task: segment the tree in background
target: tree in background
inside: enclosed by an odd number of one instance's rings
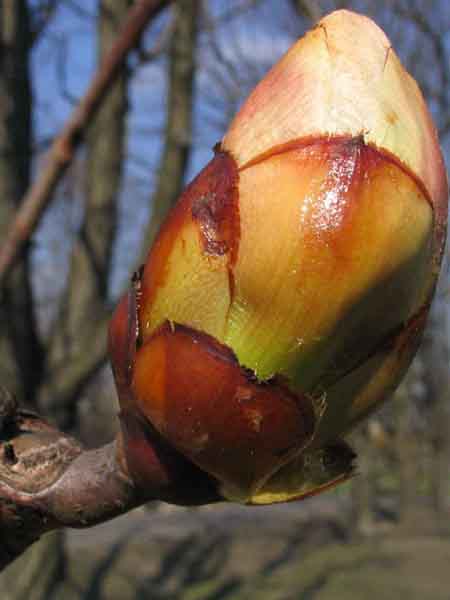
[[[126,126],[129,71],[123,68],[104,100],[88,133],[83,164],[83,218],[72,246],[67,281],[58,304],[57,314],[45,339],[40,338],[36,318],[37,308],[32,286],[31,261],[32,245],[27,245],[9,278],[1,296],[0,343],[0,378],[3,384],[16,395],[20,403],[50,415],[64,430],[79,433],[77,404],[85,388],[106,361],[106,331],[111,309],[109,286],[111,278],[113,248],[118,225],[118,199],[126,150]],[[1,154],[0,158],[1,224],[3,237],[29,184],[32,155],[32,135],[31,126],[33,106],[30,77],[31,43],[34,34],[29,25],[34,12],[44,11],[46,2],[34,8],[25,1],[11,1],[1,3],[2,51],[0,82]],[[162,156],[158,188],[155,197],[157,211],[153,220],[159,220],[176,198],[182,185],[189,151],[197,13],[196,3],[180,1],[169,16],[172,23],[169,53],[170,75],[165,150]],[[24,561],[19,561],[3,575],[2,587],[7,590],[10,598],[50,598],[64,576],[64,554],[63,533],[57,533],[44,539]],[[100,0],[98,8],[97,31],[99,61],[103,58],[115,40],[131,4],[131,0]],[[53,11],[61,3],[54,2]]]
[[[161,144],[162,149],[152,201],[153,215],[146,225],[142,249],[131,262],[139,260],[182,187],[196,135],[194,124],[198,105],[194,105],[194,83],[200,79],[203,66],[208,72],[206,95],[220,89],[218,140],[226,123],[223,114],[231,116],[242,99],[268,66],[242,46],[242,36],[223,35],[223,28],[246,19],[247,11],[260,8],[276,16],[280,3],[266,1],[234,3],[217,24],[217,3],[181,0],[162,24],[155,53],[141,48],[128,68],[121,72],[92,124],[79,163],[76,186],[82,189],[82,217],[71,247],[68,274],[48,335],[42,336],[37,319],[39,309],[32,283],[32,243],[27,245],[0,295],[0,382],[15,393],[21,403],[50,415],[63,429],[80,434],[79,401],[106,361],[106,331],[111,305],[110,283],[114,267],[112,258],[120,221],[119,195],[123,184],[127,153],[126,138],[130,83],[142,62],[152,61],[166,52],[168,80],[165,124]],[[29,77],[33,49],[64,0],[35,2],[5,0],[1,6],[0,119],[0,230],[2,239],[29,184],[34,142],[32,127],[34,105]],[[395,44],[399,44],[431,102],[445,142],[450,131],[448,54],[442,42],[445,25],[437,1],[426,14],[420,2],[346,2],[285,0],[283,14],[292,16],[292,9],[298,10],[297,35],[325,12],[342,5],[368,12],[383,22]],[[435,333],[443,327],[442,307],[435,311],[422,353],[427,394],[423,413],[429,420],[429,441],[433,495],[437,509],[442,512],[447,502],[448,462],[448,335]],[[61,579],[64,573],[64,546],[62,534],[44,539],[23,562],[16,565],[6,573],[4,585],[12,598],[42,598],[61,597]],[[127,0],[101,0],[98,12],[98,56],[103,56],[115,38],[131,2]],[[407,416],[399,414],[400,431],[414,441]],[[411,476],[405,475],[401,496],[407,504],[406,486],[411,484]],[[407,24],[415,43],[402,35],[402,24]],[[405,467],[410,461],[406,454],[398,458]],[[67,2],[83,12],[83,3]],[[373,500],[368,492],[355,496]],[[386,26],[395,14],[392,31]],[[420,48],[423,56],[418,57],[413,48]],[[271,61],[278,59],[274,51]],[[151,125],[152,115],[146,115]]]
[[[423,531],[424,488],[434,500],[428,509],[435,513],[431,518],[435,526],[447,528],[446,522],[449,503],[450,457],[449,437],[450,433],[449,406],[450,372],[448,312],[448,265],[442,275],[440,284],[419,356],[396,394],[392,408],[387,406],[380,421],[378,416],[355,435],[359,458],[359,476],[353,482],[353,506],[351,524],[355,531],[375,531],[373,523],[377,481],[381,475],[374,466],[376,454],[383,453],[391,458],[395,454],[398,477],[398,517],[404,532],[410,534]],[[326,12],[335,8],[348,8],[362,11],[378,21],[386,29],[395,47],[402,52],[402,58],[421,86],[434,114],[442,143],[448,150],[450,142],[450,69],[445,40],[450,30],[450,15],[446,7],[438,1],[425,4],[419,0],[408,2],[397,0],[390,2],[350,1],[292,0],[292,5],[300,16],[315,22]],[[413,390],[422,385],[422,394],[418,396]]]

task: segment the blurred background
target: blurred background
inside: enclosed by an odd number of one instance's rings
[[[148,248],[163,218],[182,188],[211,157],[213,147],[249,91],[297,38],[325,13],[345,6],[371,16],[384,28],[405,65],[419,82],[438,127],[447,162],[450,158],[450,3],[446,0],[181,0],[154,20],[102,106],[83,144],[6,286],[0,306],[0,381],[26,405],[50,416],[60,427],[79,436],[89,447],[111,440],[117,426],[117,401],[106,354],[106,327],[114,304]],[[446,263],[422,348],[394,399],[352,435],[359,455],[359,475],[337,490],[301,503],[256,509],[227,505],[186,510],[156,503],[89,531],[49,534],[0,576],[1,600],[105,599],[263,600],[396,598],[407,592],[410,598],[450,599],[450,448],[449,271]],[[39,171],[46,151],[88,86],[99,61],[113,41],[133,0],[0,0],[0,241],[27,187]]]

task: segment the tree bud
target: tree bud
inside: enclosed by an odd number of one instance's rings
[[[118,309],[111,328],[111,354],[120,396],[123,419],[145,421],[178,453],[209,475],[225,498],[251,503],[284,501],[313,494],[351,476],[354,454],[341,438],[394,390],[409,364],[418,346],[437,277],[445,238],[447,211],[447,180],[434,126],[416,83],[404,69],[385,35],[370,19],[347,11],[337,11],[324,18],[316,27],[297,42],[257,86],[235,118],[211,161],[186,189],[163,226],[129,295]],[[142,451],[129,440],[129,466],[142,465]]]

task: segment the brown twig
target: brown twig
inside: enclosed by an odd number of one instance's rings
[[[18,409],[11,401],[11,396],[0,387],[0,413],[8,417],[0,425],[0,571],[21,554],[45,532],[65,527],[85,528],[113,518],[151,500],[160,499],[185,505],[196,505],[214,502],[220,499],[210,478],[167,446],[156,434],[148,439],[160,461],[155,463],[154,484],[143,487],[133,480],[128,472],[121,434],[113,442],[95,450],[85,450],[76,439],[63,433],[36,414]]]
[[[16,216],[0,249],[0,285],[6,276],[23,246],[30,237],[36,226],[40,217],[51,199],[52,194],[71,161],[77,148],[83,139],[86,130],[103,99],[123,65],[130,50],[137,45],[147,24],[170,0],[138,0],[130,10],[129,15],[117,40],[101,64],[87,92],[73,112],[69,120],[59,136],[54,140],[47,157],[46,165],[34,183],[25,195]]]

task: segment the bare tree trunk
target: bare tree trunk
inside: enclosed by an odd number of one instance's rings
[[[59,393],[64,387],[64,379],[52,381],[52,373],[57,373],[60,365],[74,360],[81,347],[92,339],[93,321],[105,313],[104,304],[106,299],[112,246],[116,225],[116,200],[120,182],[123,151],[124,124],[126,109],[126,76],[122,73],[104,101],[88,137],[85,216],[82,230],[73,251],[68,285],[48,352],[46,368],[46,377],[40,390],[39,403],[63,428],[73,428],[76,422],[76,394],[64,397]],[[8,600],[48,600],[54,594],[60,594],[65,572],[64,532],[56,532],[45,537],[2,575],[1,587],[8,595]],[[99,53],[100,57],[108,50],[115,38],[129,6],[129,0],[103,0],[101,4],[101,15],[99,19]],[[13,331],[13,340],[26,342],[27,338],[23,331]],[[30,116],[30,102],[23,110],[22,122],[26,123]],[[23,177],[19,180],[22,186],[16,197],[22,197],[28,181]],[[15,305],[12,313],[21,319],[24,312]],[[64,589],[64,597],[69,598],[69,590]],[[75,369],[72,374],[79,375]],[[24,381],[31,380],[24,376]]]
[[[68,292],[62,306],[60,318],[47,353],[46,377],[39,391],[38,403],[42,411],[49,411],[58,406],[58,422],[66,428],[74,425],[74,407],[77,399],[87,383],[106,359],[106,333],[110,312],[103,302],[93,298],[88,289],[104,290],[107,277],[96,278],[98,272],[89,240],[79,239],[71,269],[70,286],[76,292],[73,296]],[[179,44],[173,43],[179,50],[172,49],[171,62],[177,62],[170,70],[174,75],[169,82],[173,89],[170,93],[169,119],[159,187],[156,193],[156,205],[167,208],[176,198],[181,189],[190,146],[192,99],[192,85],[195,44],[188,30],[182,26],[173,38],[181,40]],[[179,19],[184,23],[189,16],[189,22],[193,27],[198,4],[185,1],[181,3],[183,9],[179,14]],[[111,245],[95,242],[93,248],[100,251],[100,245],[103,249],[103,258],[109,260]],[[94,221],[99,211],[94,205],[86,205],[85,223],[90,223],[87,213],[91,206]],[[89,278],[89,284],[75,285],[81,281],[80,271]],[[120,146],[112,142],[108,147],[120,152]],[[92,227],[85,227],[82,234],[93,234]],[[180,80],[188,86],[188,94],[182,86]],[[68,313],[73,315],[66,328]],[[190,49],[187,58],[182,48]],[[104,240],[109,238],[106,226]],[[191,39],[192,45],[184,43],[187,39]],[[157,208],[155,216],[162,213]],[[81,320],[82,314],[89,319]],[[111,3],[111,7],[116,9],[115,3]],[[69,349],[71,358],[67,359]]]
[[[29,52],[30,34],[28,9],[26,0],[4,0],[0,4],[0,224],[0,239],[3,239],[20,201],[29,185],[31,156],[31,129],[32,99],[29,72]],[[37,388],[42,376],[42,352],[38,337],[33,305],[33,295],[31,286],[30,243],[22,253],[21,259],[11,272],[5,285],[0,292],[0,381],[18,396],[19,401],[34,404]],[[45,547],[36,548],[37,552],[28,564],[28,568],[20,567],[2,574],[0,582],[1,596],[7,600],[22,600],[34,598],[30,590],[43,589],[47,592],[51,583],[59,579],[54,567],[59,561],[60,553],[52,554],[49,544],[59,543],[59,533],[56,538],[44,542]]]
[[[21,401],[35,397],[39,388],[39,404],[50,409],[62,405],[63,410],[56,412],[56,418],[63,427],[72,427],[76,421],[75,402],[79,392],[95,369],[106,357],[106,325],[109,317],[105,304],[109,277],[111,250],[116,224],[115,204],[121,173],[123,134],[126,105],[125,94],[126,76],[123,72],[105,102],[89,139],[87,164],[93,168],[87,177],[85,217],[81,235],[73,254],[68,292],[63,302],[59,323],[51,340],[43,379],[42,354],[36,333],[28,268],[28,246],[23,253],[24,258],[15,268],[1,296],[0,345],[0,374],[2,383],[18,395]],[[1,30],[0,81],[0,232],[3,236],[20,199],[27,188],[30,154],[31,97],[28,76],[28,20],[27,3],[23,0],[6,0],[0,3]],[[61,587],[65,563],[63,533],[45,536],[39,544],[32,547],[26,557],[4,573],[0,581],[1,595],[15,600],[60,597],[62,588],[64,598],[76,597],[76,592]],[[123,23],[129,0],[103,0],[99,27],[100,53],[104,53],[114,38],[119,25]],[[154,12],[162,3],[142,5],[141,12],[144,17],[150,10]]]
[[[436,302],[432,310],[421,351],[421,356],[425,370],[425,382],[427,390],[427,405],[430,412],[430,422],[429,439],[431,450],[430,478],[433,507],[439,525],[448,528],[448,512],[449,506],[448,493],[450,477],[449,459],[450,453],[450,417],[449,413],[450,393],[450,376],[449,372],[450,352],[448,339],[447,316],[448,306],[441,299],[440,303]]]
[[[92,374],[89,370],[78,372],[77,361],[82,368],[82,356],[93,342],[95,325],[106,320],[106,307],[112,250],[117,224],[117,200],[120,189],[124,153],[125,121],[127,106],[127,76],[124,68],[104,100],[88,133],[86,156],[85,202],[83,223],[72,252],[68,285],[61,306],[60,315],[56,322],[49,350],[48,369],[50,379],[41,392],[41,407],[53,415],[60,427],[67,430],[75,427],[76,421],[78,393]],[[130,5],[130,0],[101,0],[100,5],[100,16],[98,20],[98,51],[99,61],[107,53],[115,39]],[[63,377],[52,378],[52,373],[57,374],[62,365],[69,365],[63,372]],[[79,381],[79,385],[65,385],[73,379]],[[105,327],[99,335],[106,338]]]
[[[27,3],[23,0],[4,0],[0,5],[0,239],[3,239],[19,203],[29,183],[31,152],[31,89],[29,77],[29,40],[30,36]],[[30,277],[30,245],[28,245],[5,285],[0,292],[0,381],[18,396],[21,401],[33,403],[37,385],[41,377],[42,357],[33,310],[33,299]]]
[[[395,404],[396,424],[396,450],[398,465],[399,493],[399,504],[398,521],[403,533],[414,534],[417,525],[416,521],[421,509],[419,499],[420,457],[421,456],[418,436],[414,429],[411,418],[411,388],[414,382],[415,374],[413,365],[396,393],[394,400]]]
[[[168,103],[164,148],[160,166],[158,184],[152,199],[152,217],[145,234],[144,241],[143,255],[145,256],[167,214],[181,192],[191,147],[194,76],[199,3],[188,0],[180,0],[174,7],[175,24],[170,47],[170,55]]]
[[[421,412],[415,403],[414,390],[422,376],[419,369],[419,364],[417,360],[412,365],[405,379],[400,388],[396,398],[397,408],[397,438],[396,443],[398,463],[399,488],[399,506],[398,533],[409,536],[414,535],[433,535],[437,533],[438,523],[435,512],[424,494],[423,483],[430,484],[430,473],[426,471],[424,482],[425,454],[424,449],[428,436],[421,422]]]
[[[374,448],[369,438],[366,426],[359,428],[358,432],[352,436],[357,455],[357,472],[356,476],[351,483],[351,502],[350,521],[349,526],[351,534],[356,537],[368,535],[373,532],[374,526],[373,500],[374,490],[374,478],[373,468]]]
[[[2,591],[2,600],[50,600],[55,597],[54,593],[64,581],[65,572],[64,531],[57,531],[47,535],[39,543],[32,546],[29,550],[6,569],[0,576],[0,587]],[[69,600],[69,596],[65,594],[63,600]]]
[[[74,158],[75,151],[84,139],[86,131],[108,91],[124,67],[129,51],[138,44],[146,26],[170,0],[139,0],[133,5],[114,46],[97,71],[88,89],[69,118],[63,130],[54,140],[46,157],[46,162],[33,184],[29,188],[22,201],[22,205],[0,247],[0,283],[2,283],[17,259],[20,252],[28,242],[45,210],[51,200],[56,187]],[[35,41],[39,31],[34,31],[30,44]],[[55,4],[57,0],[51,0],[48,4]]]
[[[299,14],[301,16],[306,17],[314,23],[320,20],[322,16],[322,12],[317,0],[292,0],[292,3],[295,9]]]

